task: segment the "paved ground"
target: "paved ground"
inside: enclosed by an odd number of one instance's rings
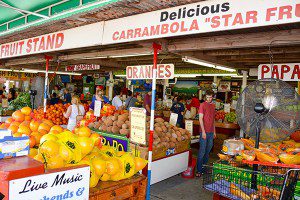
[[[212,198],[212,193],[202,188],[202,179],[200,178],[188,179],[184,179],[179,175],[177,175],[161,182],[155,184],[151,186],[151,200],[205,200],[211,200]]]

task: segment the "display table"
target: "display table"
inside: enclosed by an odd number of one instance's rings
[[[99,181],[98,185],[94,188],[90,188],[89,196],[89,200],[102,200],[119,199],[117,200],[129,199],[144,200],[146,195],[147,178],[143,175],[136,175],[128,179],[127,179],[115,182],[111,181],[105,182]]]

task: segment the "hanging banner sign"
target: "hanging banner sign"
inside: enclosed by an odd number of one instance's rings
[[[28,79],[33,78],[38,76],[38,74],[36,73],[28,73],[20,72],[0,71],[0,77],[10,79]]]
[[[204,1],[166,9],[127,17],[113,20],[105,22],[103,44],[108,44],[142,40],[158,38],[175,36],[229,30],[274,25],[298,22],[300,21],[300,6],[299,1],[291,0],[263,0],[239,0],[231,1],[219,0],[214,1]]]
[[[17,200],[24,199],[22,200],[37,199],[72,199],[76,199],[89,200],[89,189],[90,171],[90,167],[83,167],[75,169],[69,169],[69,170],[52,173],[45,174],[13,180],[9,182],[9,200]]]
[[[68,66],[65,68],[65,71],[83,71],[94,70],[98,70],[100,69],[100,65],[94,64],[80,64],[76,65]]]
[[[127,66],[126,71],[126,78],[129,79],[152,79],[153,77],[152,75],[153,65],[142,65],[140,66]],[[157,66],[157,79],[173,79],[174,77],[174,65],[172,64],[160,64],[158,65]]]
[[[258,66],[258,79],[271,78],[275,78],[280,79],[284,81],[299,81],[300,79],[300,63],[289,63],[285,64],[273,64],[273,69],[270,64],[262,64]]]
[[[8,43],[0,45],[0,59],[20,56],[48,52],[70,49],[100,45],[102,38],[103,26],[104,22],[96,23],[84,26],[74,28],[62,31],[56,32],[35,37],[17,41],[16,42]]]
[[[130,107],[130,141],[134,143],[139,144],[146,145],[146,110],[143,108]]]

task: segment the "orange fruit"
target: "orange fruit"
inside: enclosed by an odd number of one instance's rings
[[[35,157],[34,155],[34,159],[42,163],[46,162],[45,161],[43,156],[41,155],[43,154],[38,153]]]
[[[29,107],[24,107],[21,109],[21,113],[27,116],[29,116],[31,113],[32,109]]]
[[[13,118],[7,118],[5,122],[6,124],[10,124],[14,121]]]
[[[28,156],[32,158],[34,158],[38,153],[38,149],[34,148],[30,148],[30,150]]]
[[[58,140],[57,136],[56,136],[52,134],[46,134],[42,136],[40,140],[40,144],[42,144],[46,141],[57,141]]]
[[[11,130],[12,134],[16,133],[17,132],[19,127],[14,125],[10,125],[8,129],[9,130]]]
[[[31,116],[25,116],[25,121],[31,121]]]
[[[28,137],[31,133],[31,130],[28,126],[20,125],[18,129],[18,133],[19,132],[23,134],[26,134]]]
[[[98,176],[102,176],[106,171],[106,163],[103,159],[99,158],[95,158],[92,160],[92,164],[95,170],[95,172]]]
[[[31,120],[30,125],[29,125],[31,130],[34,131],[38,131],[38,130],[40,123],[39,122],[35,120]]]
[[[44,123],[50,126],[51,128],[53,126],[53,122],[50,120],[43,120],[43,124]]]
[[[32,136],[36,139],[35,140],[36,144],[40,144],[40,140],[43,135],[41,133],[37,132],[32,132],[31,135]]]
[[[78,142],[81,148],[81,150],[83,157],[91,152],[94,146],[94,142],[93,139],[92,139],[88,137],[78,137]]]
[[[30,136],[29,139],[29,144],[30,148],[34,147],[36,145],[36,141],[34,136]]]
[[[43,130],[47,130],[45,131],[49,132],[51,128],[48,124],[44,123],[41,123],[38,128],[38,131]]]
[[[57,156],[49,158],[48,160],[47,158],[47,169],[53,169],[60,168],[64,167],[66,163],[65,162],[58,154]]]
[[[12,133],[13,137],[22,137],[22,133],[18,132],[17,132],[13,134]]]
[[[42,129],[40,130],[37,131],[42,135],[48,134],[48,131]]]
[[[17,111],[15,111],[12,115],[12,117],[15,121],[22,122],[25,120],[25,115],[19,110]]]
[[[20,122],[17,122],[15,121],[11,123],[11,125],[18,126],[20,125]]]
[[[75,132],[78,136],[83,137],[90,137],[91,133],[91,130],[87,127],[82,126],[84,127],[80,127],[77,132]]]
[[[101,138],[99,134],[95,133],[92,133],[90,137],[91,138],[92,138],[94,142],[94,146],[98,146],[101,142]]]
[[[61,133],[56,130],[51,130],[53,131],[49,130],[51,131],[47,134],[54,134],[55,135]]]
[[[28,121],[22,121],[24,122],[20,123],[20,127],[21,125],[24,126],[28,126],[29,127],[30,126],[30,122]]]
[[[43,137],[41,140],[41,144],[39,148],[39,153],[40,153],[46,156],[47,157],[54,157],[58,155],[59,153],[59,147],[60,147],[59,143],[55,141],[49,140],[42,142]]]
[[[119,162],[116,158],[112,158],[106,161],[106,170],[107,174],[112,175],[114,175],[119,172],[120,168]]]
[[[56,131],[60,133],[61,132],[63,132],[63,128],[62,127],[58,125],[53,125],[55,126],[51,127],[50,132],[55,130]]]

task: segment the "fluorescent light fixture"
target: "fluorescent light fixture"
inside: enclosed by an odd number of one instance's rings
[[[142,56],[153,55],[153,53],[139,53],[141,54],[138,53],[136,54],[131,54],[125,55],[127,54],[123,55],[117,55],[107,56],[110,58],[118,58],[127,57],[131,57]]]
[[[81,75],[81,73],[67,72],[58,71],[56,72],[52,71],[48,71],[48,73],[54,73],[62,75]],[[23,69],[23,72],[34,73],[46,73],[46,70],[41,70],[27,69]]]
[[[18,70],[8,69],[0,69],[0,71],[14,72],[24,72],[22,70]]]
[[[243,78],[243,75],[237,75],[235,76],[231,76],[234,78]],[[249,77],[248,75],[247,78]]]
[[[216,69],[227,71],[231,72],[235,72],[236,70],[231,68],[220,66],[216,66]]]
[[[114,75],[117,77],[126,77],[126,75]]]
[[[237,76],[237,74],[202,74],[202,76]]]
[[[97,59],[108,58],[108,56],[97,56],[95,57],[85,57],[78,59],[74,59],[76,60],[87,59],[85,60],[93,59]]]
[[[193,78],[197,77],[197,74],[175,74],[175,77],[186,78]]]
[[[215,65],[211,63],[201,60],[193,58],[185,57],[184,58],[183,56],[182,61],[193,64],[204,66],[208,67],[215,68]]]

